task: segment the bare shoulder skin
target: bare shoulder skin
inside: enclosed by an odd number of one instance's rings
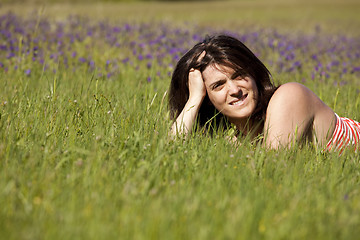
[[[336,123],[336,117],[333,111],[323,102],[309,89],[303,85],[298,83],[286,83],[278,88],[270,100],[267,111],[264,127],[265,145],[270,148],[288,147],[295,141],[301,141],[308,140],[324,147],[331,137],[334,131]]]

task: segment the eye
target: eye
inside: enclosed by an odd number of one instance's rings
[[[218,81],[216,82],[211,85],[211,89],[214,90],[220,90],[223,85],[224,85],[225,81]]]
[[[232,79],[236,81],[242,80],[246,80],[245,79],[246,76],[242,75],[237,75],[237,76]]]
[[[244,71],[240,69],[240,70],[235,71],[231,77],[231,79],[237,80],[244,79],[247,75],[248,74]]]
[[[222,85],[218,83],[216,83],[212,85],[212,90],[214,90],[220,87]]]

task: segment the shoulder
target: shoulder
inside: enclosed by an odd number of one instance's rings
[[[316,95],[309,89],[303,85],[299,83],[294,82],[290,82],[282,85],[275,91],[269,102],[268,110],[277,109],[279,108],[285,110],[286,108],[293,109],[294,107],[299,108],[310,105],[317,99]]]
[[[316,95],[309,89],[303,85],[298,83],[286,83],[278,88],[270,99],[266,114],[264,129],[267,145],[273,148],[277,148],[280,146],[288,146],[294,139],[298,140],[307,135],[315,117],[316,111],[315,103]]]
[[[284,98],[289,100],[293,99],[295,100],[299,100],[301,99],[296,99],[294,98],[299,97],[304,96],[302,97],[314,95],[314,93],[309,89],[305,86],[299,83],[295,82],[290,82],[282,85],[275,91],[271,99],[269,100],[271,101],[279,99],[284,99]]]

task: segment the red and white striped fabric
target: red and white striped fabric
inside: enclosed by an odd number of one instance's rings
[[[352,148],[356,151],[360,150],[360,123],[348,118],[342,117],[338,117],[340,116],[336,115],[337,119],[337,121],[335,129],[332,137],[326,146],[326,150],[339,152],[341,154],[344,150],[344,149],[348,147]]]

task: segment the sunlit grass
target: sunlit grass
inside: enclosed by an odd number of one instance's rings
[[[154,60],[151,68],[127,47],[120,48],[110,47],[94,37],[90,37],[72,47],[78,51],[76,58],[69,58],[69,68],[63,64],[62,58],[57,62],[50,59],[53,49],[47,51],[44,57],[47,68],[23,54],[19,65],[15,58],[1,59],[7,69],[0,68],[1,87],[0,93],[0,236],[5,239],[248,239],[353,239],[360,235],[360,163],[358,153],[349,151],[341,155],[324,153],[310,146],[298,147],[288,150],[268,151],[245,140],[241,145],[231,144],[220,132],[212,137],[196,134],[183,141],[171,139],[168,135],[170,124],[167,108],[167,92],[173,55],[165,55],[163,65]],[[315,69],[310,57],[313,52],[296,53],[303,66],[300,72],[280,69],[276,61],[280,54],[275,48],[268,51],[251,43],[252,38],[248,43],[262,56],[272,72],[276,82],[281,83],[292,81],[302,82],[316,93],[340,115],[360,120],[359,73],[350,71],[360,62],[358,58],[349,60],[343,55],[348,71],[341,75],[344,65],[326,70],[330,77]],[[108,59],[118,63],[129,55],[134,64],[122,65],[108,78],[105,66]],[[285,23],[277,28],[287,36],[295,36],[301,31],[314,33],[313,25],[289,31]],[[240,34],[260,31],[265,27],[253,17],[255,29],[236,30]],[[92,69],[90,63],[79,63],[78,58],[90,55],[98,68]],[[194,26],[185,29],[201,34],[214,26],[205,28]],[[181,28],[187,24],[179,22],[179,18],[165,27]],[[329,63],[330,55],[320,55],[322,63]],[[310,43],[321,45],[323,38],[319,36]],[[201,24],[206,24],[206,15],[199,17]],[[224,30],[229,26],[230,16],[224,23]],[[137,39],[137,34],[129,35],[129,39]],[[251,10],[261,18],[261,11]],[[188,45],[194,41],[189,34]],[[68,7],[59,16],[70,11]],[[73,53],[65,51],[63,57]],[[273,37],[271,29],[267,37]],[[345,36],[357,36],[355,32]],[[285,14],[285,9],[277,9]],[[286,38],[285,44],[292,42]],[[317,74],[313,80],[311,73]]]

